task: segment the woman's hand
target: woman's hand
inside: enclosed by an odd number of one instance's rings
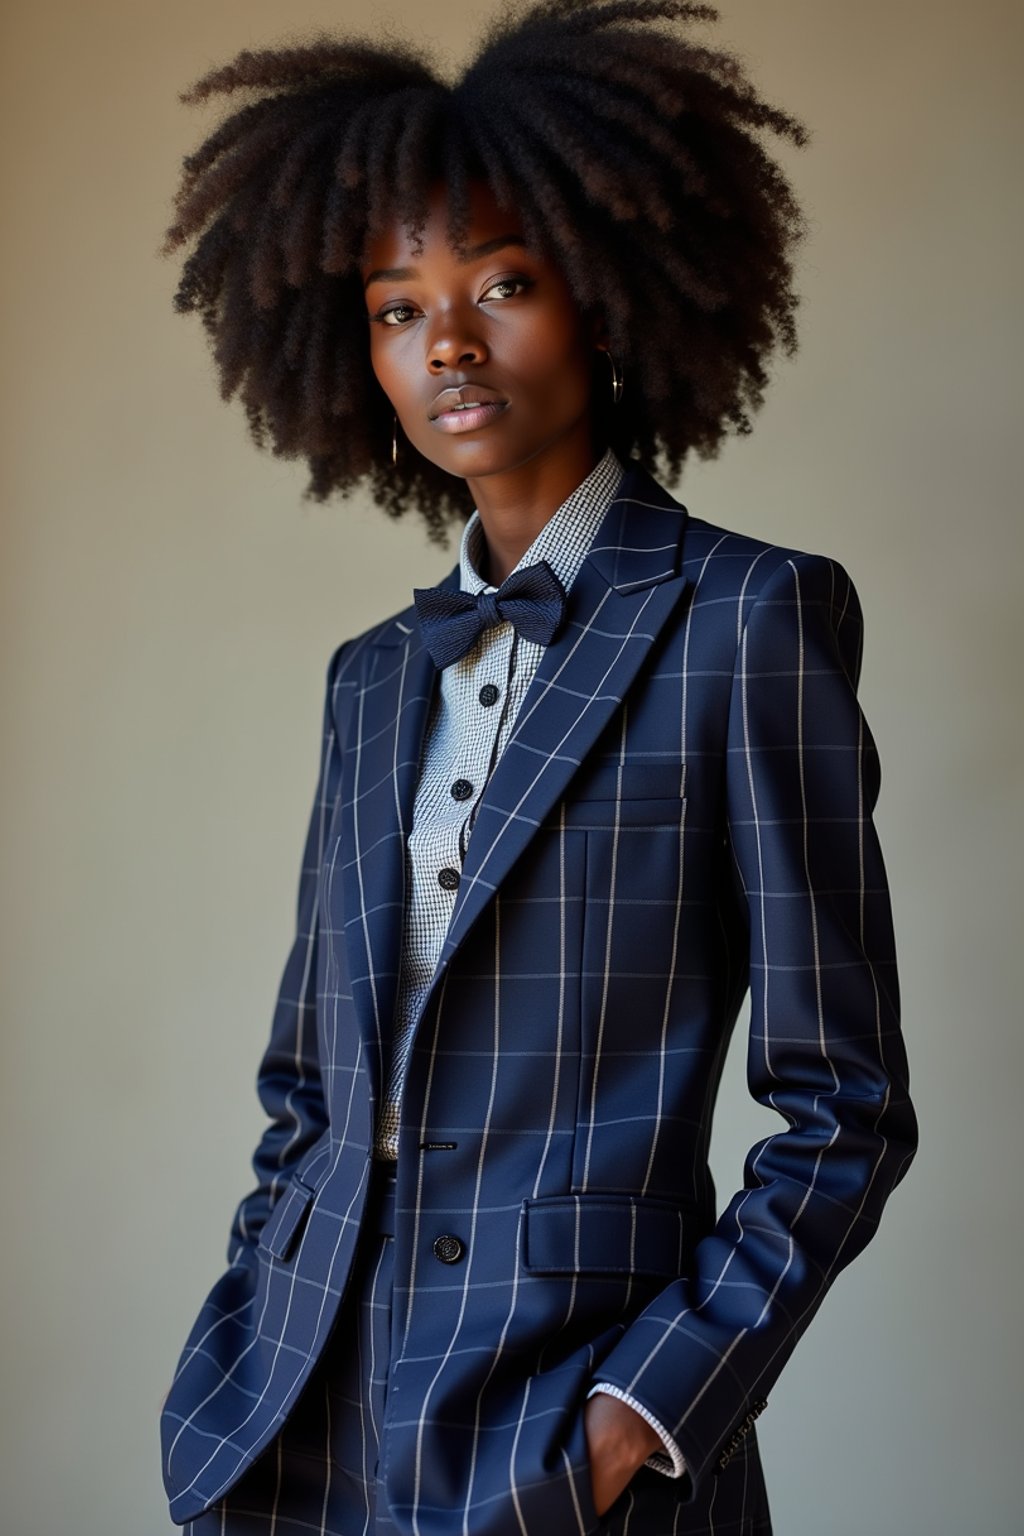
[[[591,1471],[593,1499],[597,1514],[601,1516],[608,1510],[652,1452],[663,1447],[660,1437],[644,1418],[626,1403],[603,1391],[587,1399],[584,1410],[584,1425]]]

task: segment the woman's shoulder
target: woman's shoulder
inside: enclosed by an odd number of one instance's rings
[[[850,586],[850,578],[841,563],[829,554],[801,548],[726,526],[697,514],[678,494],[655,475],[632,464],[633,476],[629,486],[640,489],[662,514],[683,515],[686,523],[683,530],[680,571],[701,588],[701,596],[718,602],[737,598],[752,603],[774,581],[784,584],[796,573],[804,573],[808,584],[817,589],[823,584],[830,589]]]
[[[830,554],[772,541],[688,514],[683,553],[683,569],[693,582],[700,585],[705,596],[712,593],[719,599],[736,598],[747,604],[778,588],[789,588],[802,581],[809,590],[853,594],[853,585],[849,574],[840,561]]]
[[[390,614],[337,644],[331,656],[328,668],[329,680],[342,685],[361,675],[368,652],[378,648],[393,649],[404,645],[416,628],[416,610],[414,602]],[[457,568],[450,576],[457,574]]]

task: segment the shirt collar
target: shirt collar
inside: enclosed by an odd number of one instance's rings
[[[587,476],[551,516],[515,566],[515,571],[546,559],[567,593],[580,568],[595,534],[613,500],[625,468],[610,446],[602,457]],[[479,574],[478,568],[484,549],[484,532],[478,509],[474,510],[464,528],[460,545],[460,590],[476,593],[497,590]]]

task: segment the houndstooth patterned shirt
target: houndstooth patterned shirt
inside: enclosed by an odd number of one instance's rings
[[[406,845],[406,901],[392,1058],[375,1137],[375,1157],[391,1161],[397,1160],[399,1109],[413,1029],[435,971],[454,904],[458,878],[480,799],[508,738],[545,646],[525,639],[507,622],[486,629],[464,656],[442,670],[427,725],[411,830]],[[516,570],[546,559],[567,593],[618,488],[624,466],[610,447],[588,475],[554,513],[519,560]],[[497,590],[479,574],[485,547],[483,525],[475,509],[463,529],[459,556],[462,591]],[[590,1392],[605,1391],[626,1401],[650,1423],[664,1441],[666,1453],[654,1453],[648,1464],[675,1477],[685,1472],[685,1461],[677,1445],[647,1409],[616,1387],[597,1383]]]

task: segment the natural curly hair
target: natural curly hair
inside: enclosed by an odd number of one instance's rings
[[[507,7],[486,29],[476,56],[453,85],[405,43],[318,34],[304,45],[248,51],[202,76],[180,99],[197,104],[220,92],[242,101],[185,161],[164,254],[197,237],[174,297],[177,311],[198,311],[211,339],[224,400],[240,393],[254,441],[285,458],[306,457],[311,475],[305,495],[319,501],[367,481],[376,502],[393,517],[415,506],[434,541],[445,545],[448,525],[473,510],[467,484],[410,449],[396,467],[390,463],[392,409],[373,372],[359,266],[367,240],[400,219],[420,255],[430,187],[439,179],[447,185],[449,242],[461,255],[468,237],[468,182],[479,178],[520,214],[525,238],[556,261],[585,316],[599,308],[626,387],[620,404],[611,409],[607,367],[594,377],[593,408],[598,439],[655,472],[660,455],[674,480],[688,451],[712,458],[727,432],[750,432],[750,414],[761,405],[772,351],[796,349],[791,253],[804,228],[791,187],[756,136],[766,129],[799,145],[808,138],[802,124],[758,97],[734,55],[701,46],[682,30],[651,23],[717,21],[714,7],[667,0],[541,0]]]

